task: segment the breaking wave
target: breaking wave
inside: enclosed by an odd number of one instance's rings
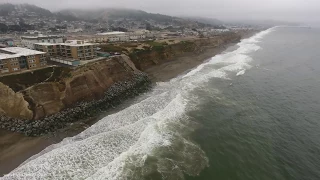
[[[166,179],[184,179],[184,173],[194,177],[210,164],[205,154],[198,145],[190,140],[189,135],[199,127],[196,121],[188,116],[188,112],[197,108],[198,98],[191,92],[196,88],[205,86],[206,82],[213,78],[228,79],[241,75],[251,68],[250,63],[252,59],[249,54],[260,49],[257,42],[274,29],[269,29],[238,43],[238,49],[214,57],[186,74],[173,79],[171,81],[158,83],[150,93],[146,94],[143,100],[117,113],[105,117],[95,124],[75,137],[65,139],[60,143],[50,146],[38,154],[32,157],[10,173],[0,179],[86,179],[90,180],[103,179],[117,180],[126,179],[143,179],[147,178]],[[209,89],[214,94],[219,94],[218,90]]]

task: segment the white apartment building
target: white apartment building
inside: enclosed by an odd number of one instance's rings
[[[120,41],[120,37],[116,36],[111,36],[110,38],[109,36],[107,40],[110,42],[119,42]]]
[[[132,34],[131,36],[130,34],[130,40],[138,40],[140,36],[141,35],[136,35]]]
[[[126,42],[130,40],[130,36],[128,35],[119,35],[118,38],[119,36],[119,41],[124,42]]]
[[[138,33],[132,32],[134,33],[126,32],[120,32],[114,31],[116,32],[112,32],[100,33],[96,34],[96,37],[94,38],[95,42],[102,42],[103,39],[103,41],[114,42],[127,42],[131,40],[139,40],[147,38],[145,32],[136,32]],[[90,39],[90,41],[93,41],[93,39]]]
[[[63,43],[63,37],[61,36],[56,36],[52,35],[48,36],[38,35],[40,36],[21,36],[21,46],[26,48],[33,49],[34,49],[34,44],[37,43]]]

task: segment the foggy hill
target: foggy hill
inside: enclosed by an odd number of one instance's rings
[[[204,27],[216,25],[213,21],[205,21],[199,18],[183,18],[147,12],[139,10],[127,9],[111,8],[107,8],[91,10],[69,9],[63,10],[56,12],[52,12],[48,10],[34,5],[26,4],[11,4],[7,3],[5,4],[0,4],[0,16],[12,17],[16,18],[20,18],[24,19],[29,17],[42,19],[42,17],[52,18],[57,19],[61,21],[90,21],[92,22],[105,21],[105,22],[117,20],[124,20],[128,19],[138,21],[145,23],[146,21],[165,24],[175,25],[179,26],[180,25],[191,28],[196,27]]]
[[[157,23],[164,23],[178,25],[182,25],[188,27],[194,27],[217,26],[216,24],[203,21],[197,21],[196,19],[176,17],[160,14],[150,13],[140,10],[129,9],[109,8],[105,8],[103,9],[91,10],[69,9],[63,10],[58,12],[58,14],[88,21],[111,21],[118,20],[122,19],[139,21],[143,22],[148,21],[153,21]],[[217,24],[221,25],[220,20]]]
[[[54,15],[48,10],[34,5],[26,4],[18,4],[12,5],[14,4],[5,3],[7,4],[0,4],[0,16],[8,16],[11,14],[16,14],[27,15],[27,11],[29,13],[34,13],[34,15],[41,16],[46,16],[44,17],[52,16]]]
[[[160,14],[149,13],[140,10],[126,9],[104,8],[106,9],[93,10],[89,10],[69,9],[60,11],[61,14],[66,15],[73,16],[80,19],[91,20],[105,20],[105,21],[117,19],[121,18],[130,19],[141,21],[148,20],[153,20],[157,22],[163,22],[178,21],[182,21],[183,19],[176,17],[169,16]]]
[[[191,20],[196,21],[207,24],[216,25],[223,25],[223,22],[217,19],[212,18],[196,17],[191,17],[185,16],[187,17],[181,17],[183,18]]]

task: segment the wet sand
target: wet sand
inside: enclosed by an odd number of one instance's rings
[[[44,149],[50,145],[58,143],[62,140],[67,137],[71,137],[81,132],[87,128],[106,115],[114,113],[130,105],[130,99],[129,101],[120,106],[116,108],[103,113],[96,117],[83,121],[72,124],[72,125],[53,134],[51,134],[41,137],[26,137],[23,135],[3,130],[0,130],[0,177],[8,173],[17,167],[26,160],[32,156],[40,152]],[[210,58],[225,51],[228,47],[232,47],[236,43],[230,43],[220,47],[210,48],[199,54],[188,53],[176,58],[172,60],[159,65],[156,65],[144,71],[149,74],[151,78],[154,82],[162,82],[167,81],[177,76],[194,68]],[[251,36],[255,33],[254,32],[246,34],[243,38]]]

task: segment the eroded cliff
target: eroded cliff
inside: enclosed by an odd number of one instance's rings
[[[202,38],[185,41],[182,41],[178,43],[167,45],[163,45],[153,46],[149,48],[143,50],[137,49],[131,53],[129,55],[132,60],[137,68],[143,71],[144,70],[149,68],[155,65],[174,60],[181,55],[185,56],[188,52],[194,55],[200,54],[209,49],[218,47],[223,46],[228,43],[233,43],[241,41],[241,35],[237,33],[229,33],[225,33],[225,34],[214,37],[206,38]]]
[[[106,90],[112,86],[116,82],[128,80],[138,71],[127,56],[118,56],[107,60],[103,60],[87,64],[69,72],[66,76],[58,81],[44,82],[40,82],[18,92],[15,92],[10,88],[0,82],[0,114],[16,118],[29,119],[40,119],[58,112],[64,109],[72,106],[79,102],[88,101],[101,98]]]
[[[17,118],[31,119],[33,117],[33,113],[29,108],[29,104],[24,98],[22,93],[16,92],[18,93],[15,92],[10,88],[2,83],[0,83],[0,114],[1,114],[12,117]]]

